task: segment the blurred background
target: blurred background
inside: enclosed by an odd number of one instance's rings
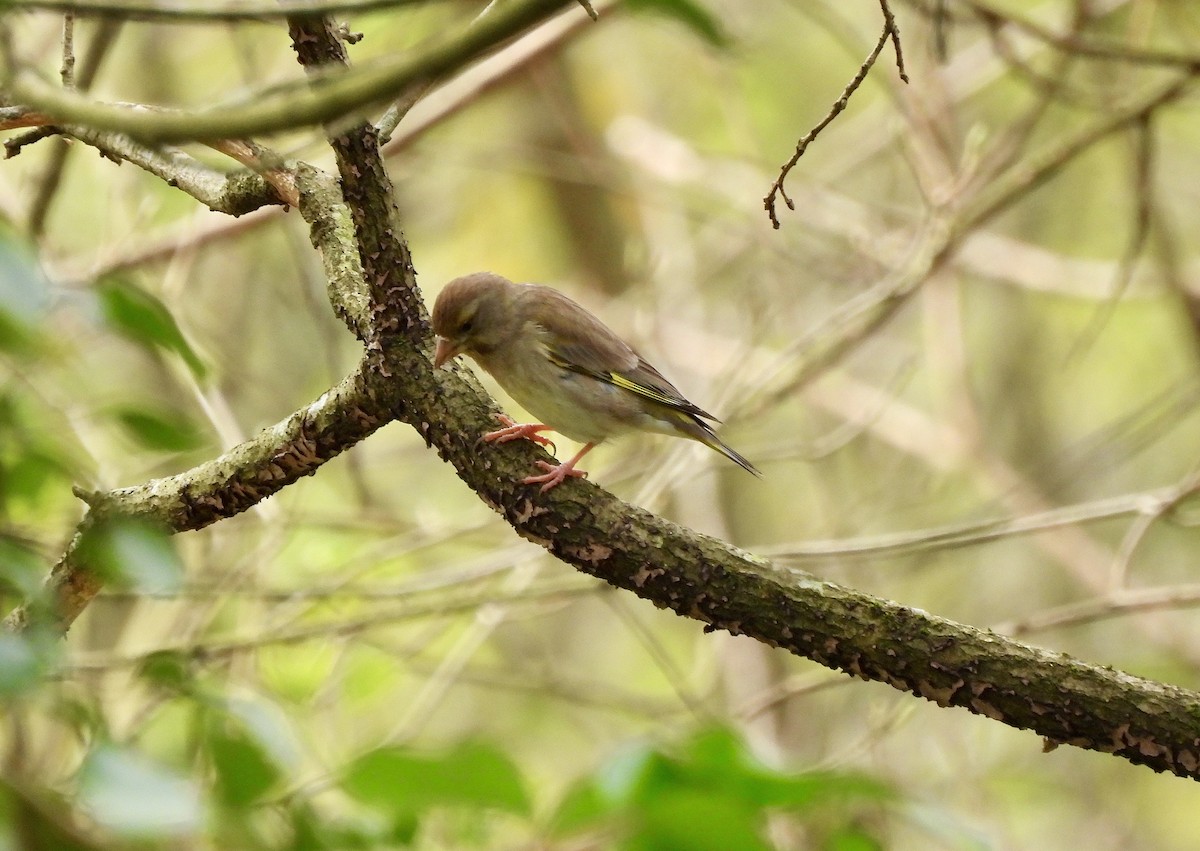
[[[401,123],[386,153],[426,304],[449,278],[480,269],[557,286],[607,321],[698,404],[723,418],[722,436],[766,473],[760,482],[700,445],[645,436],[611,442],[589,456],[592,481],[677,522],[827,579],[1087,660],[1195,690],[1200,684],[1196,581],[1197,325],[1200,134],[1194,91],[1200,8],[1188,0],[893,0],[910,84],[899,80],[891,46],[789,175],[775,230],[762,201],[802,135],[823,119],[881,35],[880,5],[866,0],[746,0],[724,4],[638,1],[567,16],[430,92]],[[20,824],[62,822],[57,847],[783,848],[1194,849],[1195,784],[1069,746],[1045,754],[1037,736],[842,675],[746,639],[717,634],[571,570],[512,533],[408,427],[396,423],[244,515],[166,542],[136,530],[112,543],[117,574],[63,641],[0,640],[0,764],[9,790],[7,847],[23,847]],[[0,169],[0,559],[9,610],[41,582],[83,513],[70,488],[107,489],[183,472],[316,399],[356,364],[361,347],[329,309],[319,260],[297,213],[270,209],[235,219],[211,212],[148,173],[54,137],[26,146]],[[80,19],[74,48],[98,98],[194,107],[302,76],[280,23],[181,25]],[[455,1],[352,16],[356,64],[461,29],[482,7]],[[61,15],[5,12],[9,61],[57,76],[62,50]],[[264,139],[283,154],[333,168],[317,130]],[[187,148],[210,164],[237,168],[210,149]]]

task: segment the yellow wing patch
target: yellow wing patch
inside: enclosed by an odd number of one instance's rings
[[[695,407],[685,400],[636,381],[618,373],[588,369],[570,361],[546,346],[546,356],[556,366],[600,380],[670,408],[688,412]],[[696,408],[697,413],[702,413]]]
[[[641,396],[671,407],[679,407],[680,400],[665,394],[655,389],[631,380],[619,374],[608,373],[607,380],[613,384]]]

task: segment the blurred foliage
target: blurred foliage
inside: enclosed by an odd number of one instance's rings
[[[108,588],[62,642],[42,620],[41,580],[71,539],[83,510],[71,489],[104,490],[183,472],[316,399],[357,360],[358,344],[329,310],[319,264],[296,213],[230,221],[156,178],[72,142],[54,179],[56,137],[26,147],[0,171],[0,590],[7,607],[31,601],[35,628],[0,636],[0,848],[818,848],[1192,848],[1193,784],[1069,747],[1042,754],[1037,739],[981,718],[945,710],[667,614],[568,570],[502,524],[406,427],[392,426],[246,514],[172,539],[151,525],[103,519],[79,543]],[[1065,55],[1004,16],[1128,51],[1190,51],[1200,40],[1200,7],[1189,0],[1019,1],[949,4],[894,1],[912,84],[899,84],[889,51],[787,180],[796,208],[772,231],[761,201],[799,137],[825,115],[880,34],[878,3],[645,0],[611,9],[537,61],[505,70],[476,98],[436,89],[399,126],[430,126],[388,152],[397,198],[428,301],[448,278],[482,268],[563,287],[622,332],[699,404],[723,416],[725,437],[768,473],[760,483],[701,448],[645,437],[597,450],[591,477],[625,498],[703,531],[892,599],[1175,684],[1200,687],[1194,506],[1164,507],[1161,488],[1189,482],[1198,454],[1195,295],[1200,266],[1195,89],[1141,123],[1100,139],[976,228],[888,322],[812,382],[791,381],[814,339],[838,331],[829,318],[905,265],[935,215],[950,215],[1176,69],[1169,64]],[[92,89],[102,99],[203,106],[299,75],[283,27],[126,23]],[[356,16],[356,64],[463,25],[479,8],[459,2]],[[62,18],[31,13],[6,17],[15,51],[48,78],[60,64]],[[990,533],[944,546],[934,532],[950,524],[1045,517],[1038,534]],[[334,168],[318,131],[265,140],[283,153]],[[80,19],[75,50],[87,57],[100,24]],[[28,227],[27,215],[53,185],[44,230]],[[875,535],[912,532],[906,546],[870,549]],[[1166,603],[1123,609],[1145,591]],[[214,151],[188,150],[229,169]]]

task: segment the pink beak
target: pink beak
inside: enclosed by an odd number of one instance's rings
[[[439,368],[446,362],[461,353],[461,349],[456,347],[448,338],[440,336],[436,338],[436,347],[433,362],[434,368]]]

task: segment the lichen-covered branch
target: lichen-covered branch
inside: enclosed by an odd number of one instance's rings
[[[182,473],[130,487],[83,495],[90,508],[69,547],[49,574],[46,591],[55,618],[63,630],[68,628],[102,588],[101,581],[82,564],[77,550],[83,531],[99,516],[114,515],[127,518],[149,520],[173,532],[196,530],[244,511],[294,482],[316,471],[318,467],[378,429],[390,419],[383,400],[373,399],[369,391],[364,364],[311,404],[218,457]],[[4,624],[10,629],[25,629],[34,614],[28,604],[11,612]]]
[[[352,209],[377,211],[355,220],[360,254],[375,316],[389,319],[375,329],[380,371],[368,377],[379,393],[394,393],[396,417],[412,424],[487,504],[502,514],[517,532],[584,571],[681,614],[736,634],[744,634],[862,678],[877,680],[946,706],[959,706],[1018,728],[1035,730],[1051,744],[1066,743],[1115,754],[1156,769],[1200,779],[1200,695],[1087,664],[794,572],[783,571],[717,540],[692,532],[623,502],[586,481],[572,481],[545,495],[519,481],[541,450],[526,442],[479,451],[478,437],[493,425],[491,402],[459,374],[433,370],[428,357],[428,333],[402,237],[394,219],[390,186],[374,145],[373,129],[365,126],[334,141]],[[323,53],[337,62],[332,32],[304,31],[314,57]]]
[[[85,143],[116,162],[129,162],[179,189],[212,210],[236,217],[268,205],[286,203],[285,199],[261,176],[249,170],[228,174],[208,166],[181,150],[146,145],[122,133],[98,130],[84,125],[57,125],[46,115],[14,107],[0,111],[0,130],[33,127],[50,130]],[[13,140],[14,146],[7,148],[10,157],[19,151],[20,142]]]
[[[110,511],[157,520],[174,530],[197,529],[239,512],[301,478],[393,418],[411,424],[470,487],[520,534],[570,565],[709,627],[745,635],[863,679],[879,681],[946,707],[955,706],[1017,728],[1036,731],[1051,746],[1064,743],[1113,754],[1154,769],[1200,780],[1200,694],[1091,665],[774,565],[713,538],[683,528],[618,499],[586,481],[569,481],[544,496],[519,480],[543,451],[527,441],[480,449],[479,436],[492,427],[494,406],[465,371],[432,369],[427,321],[371,126],[363,125],[343,131],[331,142],[337,154],[344,206],[328,178],[302,167],[296,170],[304,210],[330,279],[331,302],[367,347],[359,369],[316,402],[229,452],[184,474],[89,497],[94,512]],[[72,547],[51,575],[63,622],[68,625],[99,589],[99,581],[77,567]],[[290,22],[302,63],[323,64],[341,62],[336,30],[326,22],[310,19]],[[25,609],[9,618],[15,628],[25,624]]]

